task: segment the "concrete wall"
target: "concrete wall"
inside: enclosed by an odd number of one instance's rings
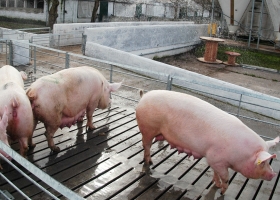
[[[30,43],[34,43],[39,45],[48,46],[50,45],[50,34],[36,34],[23,31],[18,30],[14,30],[0,27],[0,38],[10,40],[28,40],[32,42]]]
[[[41,21],[46,22],[46,13],[42,12],[35,12],[37,11],[31,12],[29,11],[29,12],[25,9],[7,8],[9,9],[4,8],[0,8],[0,16],[8,17],[9,18],[15,18],[26,19],[37,20]],[[29,10],[31,9],[27,9]]]
[[[108,27],[92,28],[86,29],[84,33],[87,37],[87,42],[93,42],[116,49],[136,54],[137,55],[146,55],[153,54],[153,56],[162,56],[167,51],[169,52],[164,55],[171,55],[178,54],[179,51],[183,52],[187,51],[183,48],[194,46],[193,45],[200,43],[200,36],[207,36],[207,25],[199,24],[177,24],[173,25],[155,25],[151,26],[147,25],[139,26]],[[160,55],[156,52],[162,53]]]
[[[280,110],[280,99],[251,90],[246,88],[222,81],[209,77],[185,70],[149,59],[134,55],[130,53],[118,50],[102,45],[92,42],[87,42],[86,47],[86,55],[95,58],[121,64],[121,67],[151,77],[165,81],[167,80],[169,74],[173,79],[173,83],[189,88],[204,91],[217,96],[209,95],[215,98],[238,106],[238,102],[242,93],[242,101],[244,101],[260,105],[265,105],[268,107]],[[280,119],[280,115],[279,111],[271,110],[264,108],[246,104],[241,104],[242,107],[264,115],[278,119]],[[227,97],[230,99],[219,98],[218,96]]]
[[[13,62],[12,64],[13,66],[26,65],[30,63],[30,57],[29,44],[28,42],[30,41],[26,40],[24,42],[26,43],[22,43],[22,39],[20,43],[14,40],[13,43]]]
[[[61,41],[59,41],[60,46],[65,46],[69,45],[80,44],[82,43],[82,35],[87,28],[108,27],[132,26],[153,25],[158,25],[163,24],[167,25],[176,24],[193,24],[193,22],[182,21],[182,22],[174,21],[176,22],[166,21],[167,22],[159,21],[152,21],[150,22],[118,22],[98,23],[79,23],[59,24],[55,24],[53,28],[53,33],[55,37],[54,38],[58,39],[57,35],[61,35],[60,37]],[[56,40],[52,43],[58,43],[59,42],[57,40]]]

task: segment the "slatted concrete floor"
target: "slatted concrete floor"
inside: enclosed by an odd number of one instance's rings
[[[45,129],[42,123],[38,124],[33,136],[34,141],[37,145],[33,151],[28,153],[28,160],[45,172],[69,188],[87,199],[210,199],[257,199],[262,200],[267,199],[280,200],[280,186],[279,175],[270,182],[267,181],[247,179],[240,174],[230,171],[230,184],[225,196],[221,196],[218,189],[211,183],[212,177],[212,170],[207,164],[204,158],[198,160],[188,159],[186,154],[178,154],[177,150],[171,149],[166,141],[154,143],[151,150],[154,164],[150,168],[143,165],[143,150],[141,140],[141,136],[135,118],[135,113],[133,109],[126,109],[119,107],[113,107],[108,110],[96,110],[93,117],[94,123],[98,128],[93,131],[85,131],[86,120],[81,124],[66,128],[57,131],[54,140],[61,150],[58,154],[53,154],[48,147],[44,134]],[[32,199],[51,199],[47,195],[23,177],[8,164],[3,163],[3,174]],[[6,190],[13,195],[15,199],[23,199],[23,197],[1,178],[0,187],[1,190]],[[64,199],[61,195],[47,186],[26,170],[22,170],[24,171],[58,197]],[[280,169],[280,164],[279,160],[272,160],[272,166],[277,173]],[[18,151],[18,143],[12,143],[12,148]]]

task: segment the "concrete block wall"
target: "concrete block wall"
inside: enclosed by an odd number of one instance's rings
[[[87,37],[87,42],[93,42],[116,49],[136,54],[137,55],[146,55],[153,54],[153,56],[162,56],[163,52],[167,51],[166,55],[172,55],[181,53],[177,51],[185,52],[187,47],[189,48],[201,42],[199,37],[207,35],[207,24],[176,24],[172,25],[157,25],[149,26],[151,25],[135,26],[109,27],[91,28],[87,28],[84,33]],[[157,55],[157,52],[162,53]]]
[[[111,27],[132,26],[153,25],[161,25],[166,24],[164,25],[179,24],[193,24],[193,22],[181,21],[182,22],[176,21],[177,22],[165,21],[167,22],[161,21],[153,21],[149,22],[117,22],[97,23],[79,23],[59,24],[54,24],[53,31],[54,38],[59,38],[56,36],[60,35],[60,41],[57,41],[57,39],[51,43],[58,43],[62,46],[73,45],[78,44],[82,44],[82,35],[87,28]]]
[[[219,100],[230,103],[237,106],[242,93],[242,101],[248,102],[259,105],[265,105],[268,107],[280,110],[280,99],[275,97],[270,96],[239,86],[223,81],[192,72],[146,58],[123,51],[112,48],[92,42],[87,42],[85,54],[88,56],[102,60],[105,60],[109,62],[116,63],[123,68],[136,72],[143,75],[164,81],[166,82],[169,74],[173,79],[173,83],[185,87],[203,91],[213,95],[208,95]],[[257,107],[247,104],[241,104],[241,106],[247,109],[276,119],[280,119],[280,115],[279,111],[271,110],[261,107]],[[225,97],[230,99],[220,98],[219,96]]]

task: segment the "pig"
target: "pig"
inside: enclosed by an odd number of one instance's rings
[[[54,152],[59,152],[61,149],[54,144],[53,137],[58,128],[69,127],[79,121],[82,121],[86,112],[87,122],[86,126],[91,130],[95,129],[92,120],[93,111],[97,108],[104,109],[108,107],[110,103],[110,92],[114,92],[118,90],[122,83],[109,83],[101,73],[96,69],[86,66],[80,67],[65,69],[53,74],[42,77],[38,79],[27,89],[26,93],[32,105],[33,113],[37,121],[43,122],[46,129],[45,133],[48,143],[49,148]]]
[[[171,148],[176,148],[179,153],[185,152],[196,159],[205,157],[207,162],[214,172],[213,181],[217,187],[221,187],[221,193],[224,194],[228,186],[229,177],[228,168],[235,170],[248,178],[270,180],[276,175],[269,164],[270,158],[276,158],[275,154],[272,155],[268,153],[269,148],[279,142],[279,136],[273,140],[265,142],[261,137],[243,123],[237,118],[198,98],[187,94],[177,92],[160,90],[153,90],[143,95],[136,108],[136,115],[137,123],[142,134],[142,143],[144,150],[144,160],[147,165],[152,164],[150,150],[153,139],[162,141],[167,140]]]
[[[8,125],[8,110],[6,105],[4,111],[2,118],[2,120],[0,115],[0,140],[5,144],[8,146],[9,146],[8,140],[7,138],[6,129]],[[5,157],[11,160],[11,157],[6,153],[2,150],[0,148],[0,153]],[[3,169],[0,163],[0,170],[2,170]]]
[[[32,139],[34,128],[34,120],[31,106],[30,102],[25,93],[23,80],[27,79],[26,73],[19,71],[13,67],[9,65],[4,65],[0,70],[0,116],[2,115],[8,118],[8,124],[6,128],[6,134],[7,132],[9,142],[17,140],[19,142],[20,152],[21,155],[26,158],[28,149],[32,149],[37,145],[33,143]],[[2,129],[5,125],[2,118]]]

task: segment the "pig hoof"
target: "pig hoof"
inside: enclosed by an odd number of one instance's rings
[[[60,148],[55,146],[55,147],[52,148],[52,151],[56,153],[60,152]]]
[[[153,162],[151,161],[146,162],[145,160],[145,165],[153,165]]]
[[[86,129],[87,131],[91,131],[97,128],[94,126],[87,126]]]
[[[31,144],[30,146],[29,144],[29,149],[34,149],[36,146],[36,144]]]

